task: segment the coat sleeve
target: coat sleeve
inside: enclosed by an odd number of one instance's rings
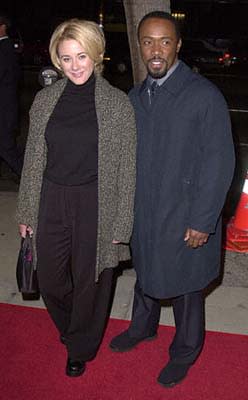
[[[202,109],[199,116],[201,128],[199,133],[200,135],[200,153],[201,155],[199,163],[198,179],[194,186],[192,200],[190,210],[189,227],[202,232],[215,233],[215,228],[225,202],[226,195],[231,183],[233,175],[235,161],[234,150],[229,112],[225,101],[222,95],[216,90],[212,90],[210,94],[201,101]]]
[[[133,218],[134,198],[136,174],[136,128],[134,111],[128,98],[125,98],[125,103],[122,107],[120,116],[122,128],[121,140],[120,159],[118,175],[118,200],[117,213],[114,225],[114,234],[113,239],[127,244],[130,240],[133,224]]]
[[[32,227],[35,221],[40,192],[36,189],[41,186],[41,180],[40,176],[44,159],[42,158],[43,147],[45,146],[45,142],[42,137],[38,135],[37,121],[41,113],[39,112],[40,106],[40,93],[38,93],[30,109],[30,122],[28,135],[25,150],[25,154],[23,167],[21,180],[19,189],[16,214],[16,219],[18,223],[23,223]]]

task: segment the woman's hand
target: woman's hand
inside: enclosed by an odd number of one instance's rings
[[[24,224],[19,224],[19,233],[22,238],[25,238],[27,233],[28,231],[29,233],[32,237],[33,233],[33,229],[29,226]]]
[[[122,242],[115,240],[114,241],[113,239],[112,244],[120,244]]]

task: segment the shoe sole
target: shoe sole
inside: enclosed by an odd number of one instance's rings
[[[185,378],[183,378],[181,379],[176,382],[172,382],[167,384],[168,383],[164,383],[157,381],[160,386],[164,387],[170,389],[168,388],[172,388],[174,387],[178,384],[180,384],[183,380]]]
[[[85,368],[79,372],[73,372],[66,370],[66,375],[69,377],[78,377],[82,375],[83,375],[83,372],[84,374],[86,368]]]
[[[147,337],[141,340],[137,343],[132,346],[129,347],[124,349],[120,349],[119,347],[112,347],[110,344],[109,347],[113,352],[117,352],[122,353],[130,351],[136,347],[142,342],[147,341],[151,341],[156,339],[158,335],[156,333],[155,335]]]
[[[187,376],[187,372],[185,375],[186,376],[184,376],[178,380],[173,382],[165,383],[162,382],[158,380],[157,381],[158,384],[166,388],[172,388],[177,385],[181,383]]]

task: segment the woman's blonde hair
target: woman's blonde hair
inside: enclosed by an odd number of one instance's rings
[[[103,69],[103,58],[105,50],[105,40],[104,35],[102,30],[97,23],[91,21],[76,19],[70,19],[60,24],[54,31],[50,40],[49,51],[52,62],[57,69],[61,71],[60,61],[58,53],[58,49],[59,45],[62,41],[72,39],[77,41],[84,49],[86,53],[94,63],[95,67],[94,69],[96,73],[101,73]]]

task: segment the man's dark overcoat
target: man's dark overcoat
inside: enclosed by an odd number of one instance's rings
[[[151,106],[149,108],[146,82],[135,87],[129,94],[135,109],[138,132],[137,165],[137,183],[135,206],[135,219],[132,243],[133,262],[142,288],[146,294],[156,298],[172,297],[199,290],[207,286],[219,273],[221,244],[221,211],[232,179],[234,166],[234,152],[229,115],[225,100],[217,88],[205,78],[192,71],[181,61],[173,74],[160,86]],[[187,247],[184,237],[187,227],[203,232],[210,233],[208,243],[202,247],[195,249]]]
[[[11,39],[8,38],[0,40],[0,123],[1,129],[4,129],[6,131],[12,131],[16,128],[17,120],[17,106],[18,102],[17,95],[17,86],[18,82],[19,74],[20,73],[16,55],[14,51],[14,47]]]
[[[7,37],[0,40],[0,158],[3,158],[7,162],[14,172],[19,174],[21,173],[22,163],[21,157],[16,147],[15,130],[18,125],[18,80],[20,75],[20,71],[16,54],[15,54],[13,42]]]

